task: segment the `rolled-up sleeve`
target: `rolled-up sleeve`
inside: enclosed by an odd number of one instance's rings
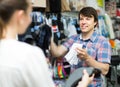
[[[99,62],[110,63],[111,63],[111,47],[109,41],[105,40],[106,41],[102,41],[100,45],[100,49],[99,47],[97,54],[97,59]]]

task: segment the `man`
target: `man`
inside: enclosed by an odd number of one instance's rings
[[[106,75],[107,74],[109,70],[109,66],[111,58],[111,47],[108,40],[97,32],[96,33],[95,27],[97,26],[98,22],[98,17],[97,13],[95,9],[91,7],[85,7],[81,9],[79,13],[79,23],[81,31],[81,34],[75,35],[72,36],[67,39],[63,44],[58,46],[54,43],[53,38],[51,40],[51,49],[50,49],[53,56],[58,57],[65,56],[65,55],[70,49],[73,44],[74,43],[78,43],[83,45],[83,48],[76,47],[76,49],[75,49],[77,53],[78,58],[81,60],[77,65],[71,65],[77,67],[92,67],[100,69],[102,75]],[[98,87],[98,86],[102,87],[102,81],[101,77],[97,78],[94,78],[93,83],[90,85],[93,87]]]

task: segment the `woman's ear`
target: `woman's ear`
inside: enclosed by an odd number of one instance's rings
[[[22,10],[21,10],[17,12],[17,16],[18,24],[22,25],[23,24],[24,24],[25,12]]]

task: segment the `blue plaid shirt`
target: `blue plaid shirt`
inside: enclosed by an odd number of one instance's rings
[[[106,38],[99,34],[95,31],[94,32],[91,37],[87,40],[83,40],[82,37],[82,35],[81,34],[75,35],[72,36],[68,38],[66,42],[63,43],[63,47],[64,46],[69,50],[71,47],[73,43],[78,43],[83,44],[83,47],[86,48],[89,55],[93,57],[92,58],[100,62],[105,63],[110,63],[111,59],[111,47],[109,42]],[[93,83],[88,86],[90,87],[102,87],[102,79],[100,78],[96,78],[98,79],[94,79]],[[89,67],[84,61],[80,61],[77,65],[73,65],[71,66],[75,68],[74,69],[82,67]]]

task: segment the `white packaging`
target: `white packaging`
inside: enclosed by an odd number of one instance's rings
[[[77,63],[81,60],[77,57],[77,53],[75,49],[76,49],[76,47],[82,48],[82,44],[76,43],[74,43],[67,54],[65,56],[66,60],[72,65],[74,65],[79,64]]]

